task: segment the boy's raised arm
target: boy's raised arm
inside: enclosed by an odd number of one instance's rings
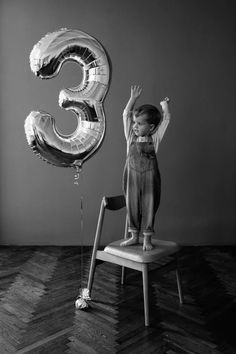
[[[130,97],[125,108],[123,112],[123,117],[124,131],[126,139],[128,139],[131,130],[132,122],[132,117],[131,112],[134,108],[135,104],[137,100],[141,94],[142,90],[142,87],[138,85],[133,85],[135,86],[131,86],[131,90]]]
[[[165,98],[165,99],[160,102],[161,108],[162,106],[162,111],[163,117],[161,122],[158,128],[157,132],[159,141],[161,141],[163,137],[170,120],[171,115],[170,114],[169,105],[169,101],[170,101],[168,97]]]

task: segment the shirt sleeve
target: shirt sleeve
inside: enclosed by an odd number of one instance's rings
[[[133,123],[132,118],[132,111],[123,110],[123,121],[124,131],[125,137],[127,141],[131,139],[130,138],[132,133],[132,127]]]
[[[161,141],[169,124],[170,120],[171,117],[169,112],[163,112],[163,117],[157,129],[152,136],[153,141],[155,150],[157,154],[157,152],[159,144]]]

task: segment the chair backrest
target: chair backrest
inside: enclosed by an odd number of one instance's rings
[[[104,197],[104,205],[106,209],[111,210],[118,210],[126,206],[125,197],[122,195],[117,195],[119,196],[109,197]]]
[[[102,231],[104,218],[106,209],[111,210],[118,210],[126,206],[125,198],[122,194],[117,196],[111,197],[103,197],[101,204],[98,222],[97,225],[96,233],[94,242],[93,255],[95,254],[100,242],[101,235]],[[128,237],[127,216],[126,218],[124,235],[124,239]]]

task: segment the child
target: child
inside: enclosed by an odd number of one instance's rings
[[[163,119],[158,109],[154,106],[145,104],[134,110],[134,106],[142,91],[141,86],[131,86],[131,96],[124,110],[123,115],[124,131],[127,142],[127,158],[124,173],[123,186],[126,199],[126,203],[128,220],[128,230],[131,234],[131,237],[121,243],[121,246],[127,246],[139,243],[139,234],[142,223],[144,236],[143,245],[143,251],[150,251],[153,247],[151,240],[154,231],[154,225],[155,215],[159,206],[160,201],[161,183],[160,175],[156,156],[159,144],[162,139],[169,122],[170,118],[168,103],[169,99],[167,98],[160,103],[163,111]]]

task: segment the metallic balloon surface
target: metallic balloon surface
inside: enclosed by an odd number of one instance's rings
[[[84,161],[91,157],[97,150],[102,143],[105,133],[106,124],[103,103],[110,84],[110,67],[108,57],[103,47],[96,39],[85,33],[78,30],[61,29],[43,37],[33,48],[30,54],[30,62],[31,70],[39,77],[43,79],[50,79],[56,76],[60,71],[63,64],[67,61],[72,61],[76,62],[81,66],[83,75],[82,80],[78,87],[63,89],[59,95],[59,105],[66,110],[72,111],[76,115],[78,122],[77,127],[73,133],[69,135],[64,135],[59,132],[56,127],[55,120],[50,114],[42,111],[32,111],[25,120],[25,132],[28,143],[35,153],[48,162],[56,166],[63,167],[81,167]]]

